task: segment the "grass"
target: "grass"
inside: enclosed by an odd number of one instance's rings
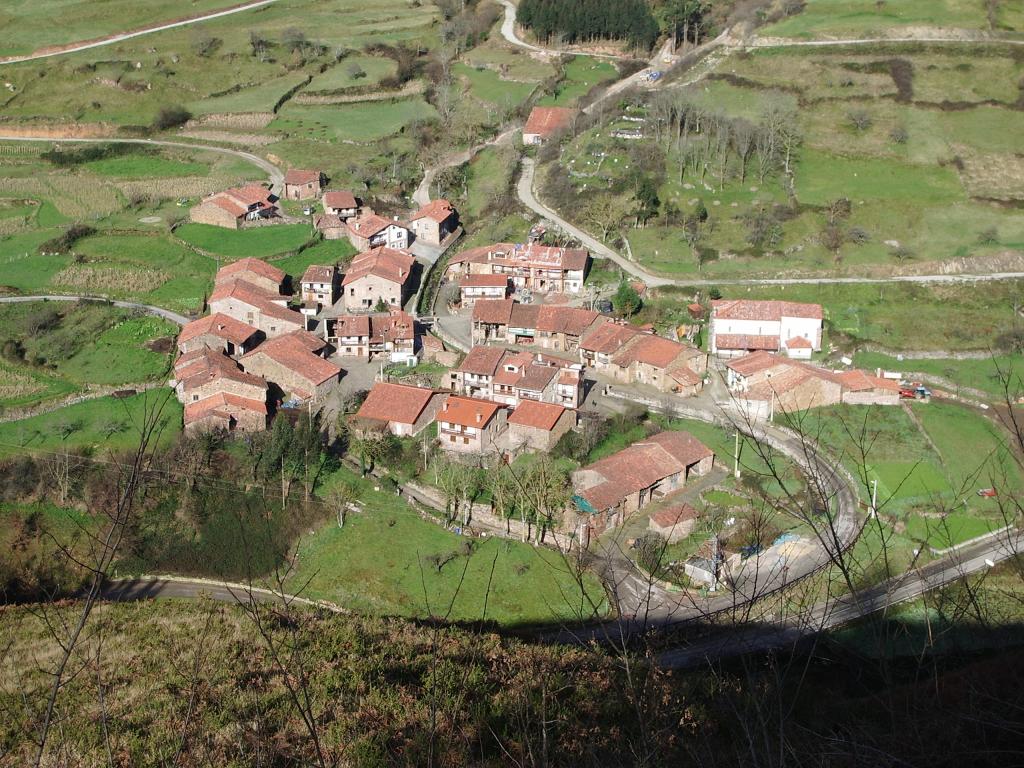
[[[503,147],[490,147],[478,153],[468,166],[468,191],[465,201],[460,205],[464,215],[471,219],[475,219],[481,217],[489,205],[509,189],[516,166],[516,157],[514,149]]]
[[[169,445],[181,430],[182,409],[170,389],[158,389],[124,398],[103,397],[79,403],[51,412],[17,421],[0,423],[0,456],[8,456],[26,452],[49,452],[64,448],[98,452],[127,450],[136,447],[147,412],[158,413],[161,426],[157,440],[160,445]]]
[[[873,0],[808,0],[804,11],[764,29],[763,34],[770,37],[812,38],[822,36],[879,36],[885,29],[913,26],[948,27],[971,29],[988,29],[983,0],[903,0],[881,4]]]
[[[314,78],[305,91],[310,92],[329,92],[343,90],[350,88],[375,85],[385,78],[394,76],[397,70],[397,64],[393,59],[364,55],[351,55],[344,58],[337,64]],[[363,74],[357,77],[353,76],[351,69],[357,65]]]
[[[617,72],[614,66],[606,61],[584,56],[577,56],[570,60],[565,66],[563,79],[556,85],[554,92],[543,97],[537,103],[542,106],[573,106],[596,85],[616,78]]]
[[[796,180],[798,196],[803,203],[820,205],[842,196],[855,200],[905,200],[917,203],[948,203],[964,199],[964,194],[955,170],[951,168],[931,168],[905,165],[882,159],[838,157],[807,149],[802,155]]]
[[[38,48],[91,39],[144,26],[225,8],[233,4],[230,0],[157,0],[143,4],[126,0],[106,0],[102,4],[85,0],[9,0],[4,6],[0,21],[6,32],[4,41],[0,48],[0,56],[30,53]],[[54,23],[59,18],[62,23]]]
[[[155,155],[143,154],[128,154],[85,163],[87,169],[102,176],[125,179],[161,178],[204,175],[209,174],[209,166],[198,162],[185,162]]]
[[[107,384],[113,385],[150,380],[167,374],[170,363],[168,354],[155,352],[148,347],[148,343],[157,339],[177,336],[177,326],[161,318],[146,316],[132,318],[119,323],[88,342],[87,346],[57,367],[61,374],[78,383]]]
[[[509,108],[513,108],[523,103],[537,87],[535,83],[511,81],[503,79],[498,73],[490,69],[470,67],[460,62],[454,66],[453,71],[457,76],[464,78],[468,81],[471,94],[482,101]]]
[[[942,550],[984,535],[1004,526],[1001,521],[980,518],[965,514],[951,513],[942,518],[928,518],[918,515],[908,517],[906,530],[907,534],[917,540],[924,541],[931,547]]]
[[[909,374],[922,374],[926,382],[930,376],[939,377],[956,385],[973,388],[999,399],[1004,394],[1000,374],[1010,372],[1011,377],[1020,377],[1020,361],[1018,357],[1010,355],[998,355],[993,358],[959,360],[949,359],[905,359],[901,361],[891,356],[873,352],[858,352],[854,357],[854,365],[868,369],[881,368],[892,371],[900,371]]]
[[[307,595],[334,601],[369,615],[395,615],[413,617],[445,615],[451,605],[450,618],[455,621],[491,620],[507,625],[553,622],[579,615],[581,595],[559,554],[509,540],[489,539],[478,541],[472,556],[459,555],[438,572],[427,560],[430,556],[461,552],[467,540],[420,518],[418,514],[393,495],[374,491],[360,480],[363,513],[350,514],[343,529],[333,524],[302,541],[299,551],[299,566],[294,583],[309,581]],[[587,575],[583,581],[589,597],[605,610],[603,591],[594,577]],[[354,481],[354,476],[343,470],[339,479]]]
[[[310,228],[304,224],[284,224],[237,230],[233,230],[206,224],[188,223],[182,225],[175,230],[175,235],[182,240],[204,251],[233,259],[248,257],[266,258],[296,250],[311,238]]]
[[[311,264],[346,264],[356,252],[354,247],[346,240],[323,240],[308,248],[287,257],[273,260],[274,265],[297,280]]]
[[[420,97],[400,100],[380,102],[367,102],[330,106],[304,106],[288,105],[280,111],[269,129],[284,136],[295,134],[323,141],[341,141],[372,142],[401,132],[413,122],[434,120],[437,116],[436,110]]]

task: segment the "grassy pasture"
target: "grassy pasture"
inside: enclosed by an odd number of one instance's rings
[[[124,398],[105,397],[86,401],[24,420],[0,423],[0,456],[7,456],[28,451],[52,451],[66,446],[70,449],[99,451],[130,449],[138,443],[140,430],[147,413],[159,413],[160,430],[158,444],[169,445],[181,429],[182,408],[170,389],[157,389]]]
[[[7,0],[0,12],[0,24],[5,30],[4,40],[0,47],[0,56],[27,54],[40,48],[96,38],[145,26],[225,8],[235,4],[230,0],[157,0],[141,4],[130,0],[105,0],[101,4],[90,0]],[[73,23],[53,23],[58,17]]]
[[[197,162],[185,162],[155,155],[143,154],[128,154],[85,163],[85,168],[102,176],[124,179],[142,179],[207,175],[210,169],[207,165]]]
[[[371,142],[400,132],[411,123],[420,120],[431,120],[437,116],[436,110],[420,97],[386,102],[373,102],[328,106],[305,106],[287,105],[278,115],[268,129],[284,136],[299,135],[328,142],[339,141]]]
[[[196,115],[204,115],[224,113],[269,113],[284,95],[306,80],[308,76],[302,72],[284,74],[267,81],[242,87],[236,92],[188,102],[188,109]]]
[[[206,224],[188,223],[182,225],[175,230],[175,235],[182,240],[204,251],[234,259],[249,257],[262,258],[293,251],[311,238],[309,226],[302,224],[284,224],[238,230],[231,230]]]
[[[565,65],[564,77],[557,85],[554,92],[540,99],[537,103],[543,106],[575,106],[578,100],[598,84],[614,79],[618,75],[615,67],[606,60],[583,56],[576,56]]]
[[[537,87],[534,83],[503,80],[499,74],[489,69],[477,69],[458,62],[453,69],[456,75],[466,80],[469,84],[471,94],[477,98],[488,103],[506,106],[511,108],[523,103]]]
[[[297,280],[311,264],[346,264],[356,252],[354,248],[346,238],[342,240],[324,240],[298,253],[279,259],[271,260],[274,265]]]
[[[903,27],[918,26],[972,29],[988,29],[984,0],[907,0],[879,3],[874,0],[809,0],[802,12],[764,29],[764,36],[804,38],[858,36],[870,37],[879,36],[884,30]]]
[[[394,75],[397,70],[397,63],[392,59],[366,55],[352,55],[343,59],[337,64],[321,74],[317,75],[305,89],[306,92],[331,92],[355,87],[375,85],[383,79]],[[363,74],[359,76],[353,76],[353,67],[359,67]]]
[[[887,370],[919,373],[941,377],[960,385],[980,390],[998,398],[1003,394],[999,371],[1010,372],[1015,379],[1019,379],[1022,374],[1020,357],[1004,355],[978,360],[917,359],[900,361],[888,355],[865,351],[857,353],[854,358],[855,365],[868,369],[880,367]]]
[[[580,606],[590,601],[606,610],[604,594],[595,577],[588,575],[584,578],[585,599],[558,554],[512,541],[493,539],[481,541],[470,558],[459,556],[440,570],[425,562],[429,556],[457,552],[466,540],[426,521],[392,494],[373,491],[371,485],[343,469],[335,479],[358,483],[364,512],[349,515],[343,529],[333,523],[300,543],[298,569],[293,577],[297,585],[309,581],[307,595],[332,600],[364,613],[418,617],[443,614],[454,599],[451,620],[464,621],[491,619],[507,625],[552,621],[579,615]]]

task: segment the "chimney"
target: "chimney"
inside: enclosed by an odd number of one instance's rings
[[[476,414],[476,419],[477,423],[478,423],[482,422],[483,418],[482,413],[478,411]]]
[[[443,412],[447,412],[449,408],[449,403],[447,399],[446,399],[443,405]]]

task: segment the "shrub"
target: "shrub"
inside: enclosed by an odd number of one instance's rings
[[[848,240],[855,245],[861,245],[870,241],[870,233],[866,230],[860,227],[851,227],[847,235]]]
[[[893,127],[889,134],[890,139],[895,143],[900,144],[906,143],[909,137],[908,131],[905,126],[900,125]]]
[[[847,113],[847,119],[849,123],[855,130],[863,132],[869,129],[873,124],[873,119],[870,113],[862,109],[855,109]]]
[[[46,241],[39,246],[38,251],[41,253],[47,253],[66,254],[70,252],[78,240],[89,236],[97,232],[93,227],[82,224],[73,224],[66,229],[61,235]]]
[[[986,245],[994,245],[999,243],[999,234],[997,228],[993,226],[986,229],[979,233],[978,240],[979,244]]]
[[[192,118],[192,114],[188,110],[181,106],[171,106],[160,109],[152,124],[153,129],[159,131],[168,130],[185,124]]]

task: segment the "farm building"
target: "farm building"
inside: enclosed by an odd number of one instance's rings
[[[225,314],[243,322],[261,331],[268,339],[305,328],[305,318],[299,313],[287,308],[287,298],[275,296],[244,280],[234,280],[216,285],[208,301],[211,312]]]
[[[555,135],[569,128],[578,114],[577,110],[563,107],[538,107],[533,108],[523,129],[523,144],[529,146],[542,144]]]
[[[665,505],[650,515],[648,527],[651,532],[660,535],[671,545],[689,536],[694,531],[699,514],[695,508],[684,502],[676,502],[668,501]]]
[[[821,349],[823,311],[820,304],[779,301],[745,300],[723,300],[711,301],[709,348],[711,353],[723,357],[737,357],[756,351],[781,352],[792,358],[809,359],[813,352]]]
[[[284,197],[289,200],[300,200],[313,199],[321,195],[321,189],[322,173],[318,170],[292,169],[286,172],[284,179]]]
[[[351,191],[335,190],[324,192],[321,200],[324,213],[336,217],[343,222],[357,215],[360,207],[360,202]]]
[[[520,447],[527,450],[547,452],[554,448],[564,434],[575,427],[577,422],[577,414],[575,410],[555,404],[524,400],[516,407],[508,417],[508,435],[507,440],[513,448]]]
[[[276,199],[267,188],[257,184],[251,184],[241,187],[231,188],[207,197],[188,211],[192,222],[234,229],[242,228],[246,223],[272,218],[278,215]]]
[[[471,307],[480,299],[504,299],[509,291],[509,282],[507,277],[503,275],[467,275],[459,279],[460,299],[461,306]]]
[[[299,330],[269,340],[245,355],[239,361],[246,372],[261,376],[279,387],[280,394],[289,395],[301,400],[321,401],[340,380],[342,369],[322,356],[326,351],[326,342],[312,334]]]
[[[439,245],[447,239],[459,226],[458,212],[448,200],[440,199],[432,201],[414,213],[409,220],[410,226],[415,239],[431,245]]]
[[[272,295],[282,294],[287,276],[282,270],[259,259],[247,257],[228,264],[220,268],[215,277],[215,285],[220,285],[236,280],[242,280]]]
[[[360,428],[373,423],[384,425],[395,436],[415,436],[433,422],[448,397],[447,393],[399,383],[378,382],[373,386],[355,417],[356,428]]]
[[[215,313],[186,324],[181,330],[177,341],[179,352],[185,353],[205,348],[220,350],[228,355],[243,354],[256,346],[262,337],[261,333],[255,328],[223,313]]]

